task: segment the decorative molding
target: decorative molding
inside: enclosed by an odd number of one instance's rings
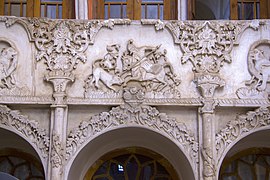
[[[161,50],[161,45],[153,46],[136,46],[133,40],[129,40],[127,44],[127,50],[120,54],[121,47],[119,44],[107,45],[107,52],[102,59],[98,59],[93,62],[93,71],[85,82],[85,98],[121,98],[123,88],[130,85],[134,86],[135,85],[144,89],[146,98],[180,98],[180,93],[177,88],[181,81],[174,72],[173,67],[166,57],[167,50]]]
[[[87,141],[89,139],[100,134],[105,131],[115,128],[129,125],[133,125],[151,128],[156,131],[160,131],[166,134],[171,138],[175,139],[183,147],[183,151],[191,157],[195,167],[198,160],[198,143],[195,138],[187,128],[185,124],[179,122],[174,118],[168,117],[165,113],[161,113],[154,107],[141,104],[144,100],[144,94],[143,90],[135,87],[129,87],[124,90],[123,97],[126,104],[114,107],[108,112],[101,112],[100,114],[92,116],[89,120],[82,121],[79,126],[73,129],[69,134],[67,140],[67,148],[66,146],[67,153],[66,158],[68,159],[74,155]]]
[[[53,102],[53,100],[51,96],[19,96],[15,95],[17,96],[0,96],[0,103],[5,104],[18,104],[16,103],[20,102],[20,104],[52,104]]]
[[[26,116],[22,115],[19,111],[10,109],[6,106],[4,105],[0,105],[0,126],[1,126],[16,132],[26,138],[25,139],[29,141],[37,147],[34,148],[40,150],[41,155],[45,160],[48,156],[49,146],[49,138],[45,129],[41,129],[39,128],[39,124],[38,122],[33,120],[29,120]]]
[[[234,142],[238,141],[240,138],[245,136],[245,135],[250,133],[259,129],[270,125],[270,108],[268,107],[260,107],[254,111],[250,111],[246,114],[240,115],[236,117],[236,119],[229,122],[228,123],[225,128],[221,129],[216,135],[216,147],[218,162],[221,160],[222,155],[226,152],[228,147]]]
[[[262,40],[256,41],[256,42],[252,44],[249,50],[247,61],[248,61],[248,68],[251,75],[252,76],[250,80],[246,82],[246,87],[239,88],[236,92],[237,96],[242,99],[267,99],[270,93],[270,92],[267,87],[267,86],[270,81],[270,53],[269,55],[270,47],[270,40],[264,39]]]

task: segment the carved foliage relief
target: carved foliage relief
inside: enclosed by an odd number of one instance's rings
[[[232,60],[230,53],[234,45],[236,45],[239,36],[243,31],[247,27],[252,27],[255,29],[260,25],[256,23],[251,24],[247,24],[239,22],[205,21],[187,21],[183,22],[179,21],[175,21],[165,22],[157,21],[154,22],[156,30],[164,29],[166,27],[170,30],[174,38],[175,43],[179,44],[184,54],[181,58],[181,62],[185,63],[189,60],[193,65],[193,70],[197,73],[218,73],[224,62],[230,63]],[[148,22],[142,22],[146,24]]]
[[[254,111],[250,111],[246,114],[242,115],[239,115],[236,119],[231,121],[227,124],[225,128],[223,128],[220,132],[216,134],[216,146],[218,161],[221,157],[228,146],[236,140],[248,133],[260,128],[270,125],[270,108],[264,107],[260,107],[262,108],[257,109]]]
[[[177,141],[182,145],[183,149],[190,157],[194,162],[195,165],[198,160],[198,144],[194,137],[183,123],[177,122],[175,118],[168,117],[165,113],[161,113],[154,107],[142,104],[144,98],[144,94],[143,90],[135,87],[131,87],[124,90],[123,97],[126,103],[123,105],[117,107],[113,107],[109,112],[102,112],[99,114],[95,115],[88,120],[82,121],[78,127],[73,129],[68,135],[67,144],[67,158],[71,157],[88,139],[101,133],[112,128],[119,127],[126,125],[138,125],[143,127],[147,127],[155,130],[160,131],[166,134]]]
[[[180,83],[180,80],[175,73],[174,70],[167,57],[167,50],[161,48],[161,45],[151,46],[137,46],[133,40],[129,40],[126,45],[126,49],[121,55],[120,51],[121,47],[119,44],[107,45],[107,52],[102,59],[98,59],[93,62],[92,73],[85,82],[85,98],[101,97],[102,93],[104,97],[121,97],[123,87],[134,85],[144,89],[147,98],[179,98],[180,94],[177,88]]]
[[[8,128],[6,129],[11,129],[17,132],[23,136],[29,141],[33,143],[36,147],[38,149],[39,149],[43,157],[43,158],[47,158],[49,149],[49,138],[45,129],[40,129],[39,127],[39,123],[36,121],[30,120],[25,116],[21,115],[19,111],[9,109],[7,106],[1,105],[0,106],[0,126],[3,126]]]
[[[261,40],[259,41],[254,43],[251,47],[249,51],[248,58],[247,57],[248,68],[251,75],[251,79],[245,82],[247,87],[243,87],[237,90],[237,94],[239,98],[248,99],[262,99],[266,98],[267,99],[269,92],[270,94],[269,88],[266,88],[269,86],[270,78],[270,40]]]

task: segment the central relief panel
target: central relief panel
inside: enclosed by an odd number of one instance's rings
[[[145,98],[180,98],[180,94],[178,87],[181,81],[175,73],[174,69],[167,57],[167,50],[163,48],[161,44],[151,46],[147,45],[141,46],[137,45],[134,40],[131,39],[127,41],[125,46],[121,46],[120,44],[114,44],[106,46],[107,53],[104,53],[103,58],[94,60],[92,64],[92,72],[85,81],[85,90],[84,94],[85,98],[122,98],[122,89],[128,86],[136,87],[142,89],[145,93]]]

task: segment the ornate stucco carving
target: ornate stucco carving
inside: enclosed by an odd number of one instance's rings
[[[36,146],[35,148],[40,151],[40,153],[44,159],[47,158],[49,149],[49,138],[46,131],[44,129],[40,129],[39,127],[39,123],[38,122],[33,120],[29,120],[26,116],[22,115],[19,111],[10,109],[6,106],[2,105],[0,105],[0,126],[1,126],[16,132],[22,135],[27,140]]]
[[[120,50],[121,46],[119,44],[107,45],[107,52],[104,57],[93,62],[93,72],[88,78],[85,83],[85,97],[90,98],[98,98],[121,97],[122,93],[122,88],[131,84],[136,84],[140,87],[143,88],[148,98],[179,98],[180,94],[177,87],[180,83],[180,79],[176,75],[172,66],[168,60],[166,55],[167,51],[160,49],[161,45],[153,46],[136,46],[133,40],[129,40],[127,43],[127,50],[120,54]]]
[[[50,162],[51,160],[52,165],[54,168],[58,168],[62,166],[63,165],[64,157],[64,149],[60,139],[59,133],[58,135],[55,131],[53,131],[52,136],[52,144],[51,157]]]
[[[195,166],[198,160],[198,144],[195,138],[187,128],[184,123],[177,122],[175,118],[168,117],[165,113],[161,113],[154,107],[141,104],[144,100],[144,91],[135,87],[129,87],[124,90],[123,95],[124,100],[126,104],[114,107],[108,112],[101,112],[100,114],[92,116],[89,120],[82,121],[78,127],[73,129],[68,135],[66,148],[67,152],[67,159],[68,159],[82,147],[88,139],[109,130],[113,128],[130,125],[133,125],[151,128],[151,129],[163,132],[172,138],[179,142],[186,154],[188,154],[193,161]]]
[[[16,81],[13,73],[15,70],[17,66],[17,50],[16,50],[12,47],[5,47],[4,49],[3,47],[0,53],[0,88],[2,89],[4,88],[11,89],[11,87],[15,85]]]
[[[54,88],[54,92],[55,104],[65,104],[65,98],[66,94],[65,92],[67,84],[74,81],[75,79],[73,72],[79,62],[85,62],[87,58],[86,59],[85,51],[89,44],[93,44],[96,35],[102,27],[112,28],[116,24],[129,24],[131,20],[109,20],[101,21],[97,20],[89,21],[60,20],[56,20],[36,18],[27,18],[5,17],[1,17],[0,21],[4,21],[7,27],[9,27],[16,23],[18,23],[24,26],[28,33],[30,41],[34,42],[35,46],[37,50],[36,59],[38,61],[44,60],[45,63],[49,72],[45,77],[45,79],[53,84]]]
[[[16,72],[18,64],[18,58],[19,54],[17,49],[16,48],[13,43],[9,42],[7,39],[2,37],[1,39],[0,37],[0,47],[1,45],[0,52],[0,95],[7,96],[15,96],[13,95],[22,96],[29,96],[30,94],[30,90],[24,85],[22,85],[22,82],[17,82]]]
[[[237,94],[239,98],[248,99],[262,99],[266,98],[267,99],[270,92],[267,88],[268,84],[270,81],[270,52],[269,54],[270,48],[270,40],[261,40],[254,43],[253,44],[250,48],[247,60],[248,62],[248,68],[251,75],[252,76],[250,80],[246,82],[246,87],[239,88],[236,93]]]
[[[241,34],[246,28],[250,27],[256,30],[260,25],[265,23],[262,21],[229,21],[231,22],[225,21],[171,21],[149,20],[142,20],[142,24],[151,24],[155,26],[156,30],[161,30],[166,27],[172,34],[174,38],[174,43],[179,44],[184,54],[181,58],[181,63],[186,63],[187,61],[191,61],[193,65],[193,70],[197,73],[218,73],[224,62],[230,63],[232,61],[230,53],[234,45],[238,44],[238,39]]]
[[[268,107],[260,107],[254,111],[250,111],[246,114],[241,115],[237,116],[235,120],[230,121],[226,126],[226,127],[220,130],[216,135],[216,147],[218,162],[220,161],[223,154],[232,143],[238,140],[246,134],[250,133],[259,129],[270,125],[270,108]]]

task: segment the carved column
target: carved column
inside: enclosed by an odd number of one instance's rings
[[[66,90],[67,84],[74,81],[74,76],[70,73],[65,73],[65,75],[59,75],[62,73],[50,73],[45,79],[53,84],[54,91],[53,96],[54,100],[54,104],[51,105],[52,111],[50,133],[51,134],[50,159],[48,172],[50,172],[49,179],[54,180],[64,180],[64,169],[63,165],[64,165],[66,141],[67,118],[67,109],[68,107],[66,101]]]
[[[202,142],[201,155],[203,163],[203,166],[202,171],[203,169],[202,175],[205,180],[212,180],[216,179],[216,172],[214,152],[215,148],[214,149],[215,137],[215,125],[214,116],[215,118],[214,110],[216,105],[217,105],[213,97],[215,92],[216,88],[224,86],[224,82],[218,75],[208,74],[196,74],[195,82],[197,85],[199,89],[202,96],[202,99],[203,107],[200,108],[200,112],[202,117],[202,124],[201,122],[202,128]]]

